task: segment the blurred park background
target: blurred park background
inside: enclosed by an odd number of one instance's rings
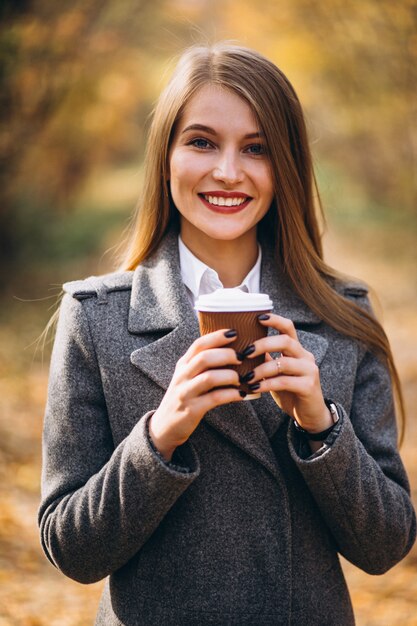
[[[330,264],[371,284],[378,296],[377,308],[391,340],[405,391],[408,421],[402,455],[411,479],[414,502],[417,494],[417,293],[416,268],[417,248],[416,173],[417,1],[411,0],[167,0],[2,0],[0,7],[0,485],[0,626],[81,626],[92,624],[102,583],[85,587],[66,579],[50,566],[40,551],[35,516],[39,500],[40,442],[51,342],[37,341],[54,310],[62,282],[115,269],[114,249],[124,231],[141,188],[141,165],[149,116],[155,100],[169,74],[173,59],[186,45],[228,38],[259,50],[279,65],[292,81],[305,108],[319,184],[327,216],[326,253]],[[383,577],[371,577],[344,563],[359,626],[417,626],[417,549]]]

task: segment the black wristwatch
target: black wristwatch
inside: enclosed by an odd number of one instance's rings
[[[294,420],[294,426],[297,432],[304,438],[311,441],[324,441],[333,429],[339,420],[339,416],[337,408],[334,402],[328,399],[324,399],[325,403],[329,410],[333,421],[333,423],[330,427],[323,431],[316,433],[311,433],[305,430]]]

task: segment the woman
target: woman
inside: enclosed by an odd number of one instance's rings
[[[383,573],[407,554],[415,539],[415,520],[407,480],[396,446],[396,427],[390,380],[400,388],[386,337],[371,312],[364,286],[343,280],[323,262],[319,230],[313,204],[313,173],[302,112],[295,92],[279,69],[256,52],[240,47],[222,44],[186,50],[156,108],[149,137],[143,198],[127,251],[123,272],[66,284],[52,360],[44,433],[44,459],[40,524],[43,547],[52,563],[73,579],[86,583],[108,577],[96,623],[134,625],[351,625],[355,621],[337,553],[371,574]],[[230,347],[237,335],[231,328],[200,337],[193,305],[197,297],[222,286],[267,293],[274,302],[274,313],[260,317],[270,334],[238,354]],[[237,374],[230,366],[264,353],[266,360],[245,378],[262,399],[243,403]]]

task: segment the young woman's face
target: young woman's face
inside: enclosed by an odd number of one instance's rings
[[[273,199],[273,184],[269,161],[266,155],[265,143],[253,113],[246,101],[227,88],[212,85],[208,85],[201,88],[188,102],[178,123],[169,154],[169,178],[172,198],[180,214],[181,224],[181,234],[184,241],[196,244],[209,238],[221,241],[232,240],[243,237],[256,239],[256,225],[267,212]]]

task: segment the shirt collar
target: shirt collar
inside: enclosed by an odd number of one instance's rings
[[[209,293],[223,287],[217,272],[208,266],[196,257],[183,242],[179,235],[178,240],[181,275],[184,285],[188,288],[193,302],[201,295]],[[260,275],[262,256],[262,250],[258,243],[258,256],[255,264],[243,280],[241,284],[235,287],[251,293],[259,293],[260,289]]]

